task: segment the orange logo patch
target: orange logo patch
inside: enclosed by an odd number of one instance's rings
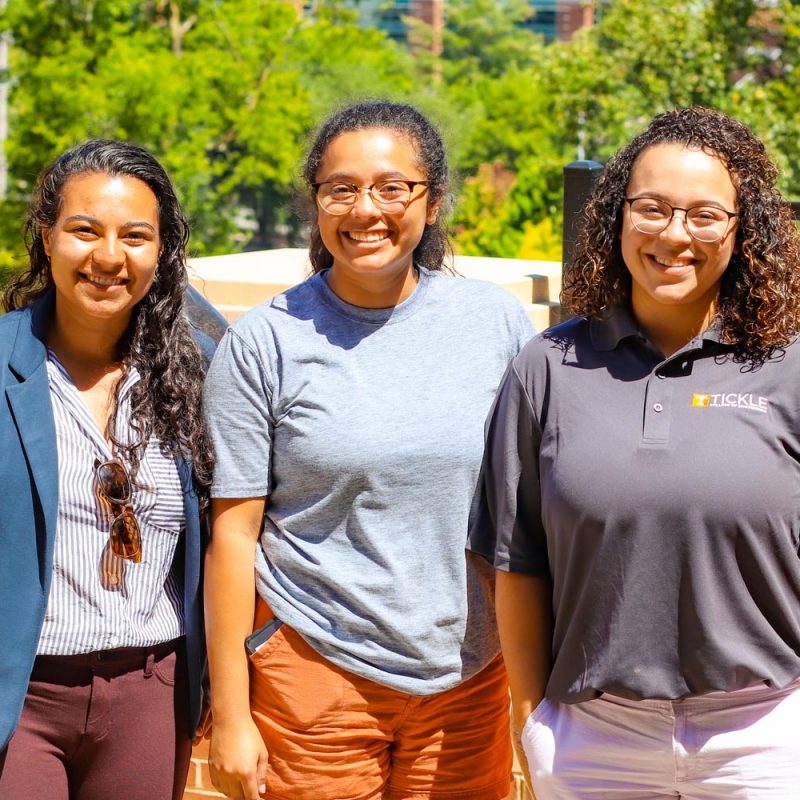
[[[704,408],[709,407],[711,400],[711,394],[693,393],[691,407]]]

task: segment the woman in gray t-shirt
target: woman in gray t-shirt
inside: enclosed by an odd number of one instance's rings
[[[439,216],[448,178],[442,140],[428,120],[410,106],[380,102],[350,106],[332,117],[321,129],[307,159],[304,172],[314,204],[310,255],[315,275],[237,321],[220,344],[207,381],[207,413],[217,459],[212,490],[214,525],[206,576],[209,647],[214,725],[210,749],[211,780],[226,795],[254,800],[265,787],[270,797],[303,800],[476,797],[500,800],[509,792],[511,765],[507,686],[493,619],[491,569],[464,549],[482,456],[484,421],[505,368],[533,331],[521,305],[500,287],[447,275],[442,266],[449,245]]]

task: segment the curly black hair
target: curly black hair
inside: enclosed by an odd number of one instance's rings
[[[135,366],[141,378],[134,387],[131,399],[131,428],[135,435],[131,442],[116,429],[120,382],[116,384],[107,433],[118,451],[125,456],[135,477],[144,447],[154,434],[171,453],[192,457],[197,486],[205,506],[213,465],[213,456],[200,409],[203,368],[202,357],[183,309],[184,295],[187,286],[186,253],[189,229],[169,176],[155,157],[142,147],[128,142],[104,139],[89,139],[62,154],[40,174],[25,225],[25,241],[30,264],[4,291],[3,300],[6,310],[21,309],[46,293],[54,286],[49,258],[44,249],[43,230],[55,225],[61,208],[65,184],[74,176],[93,174],[134,177],[144,182],[154,193],[158,205],[161,251],[154,281],[147,294],[134,308],[127,331],[119,343],[117,355],[123,367]]]
[[[316,181],[318,172],[328,146],[339,134],[368,129],[387,129],[408,138],[415,148],[418,163],[428,183],[428,205],[444,200],[447,191],[448,177],[447,157],[442,139],[436,128],[421,112],[409,105],[382,100],[351,104],[335,112],[320,128],[309,150],[302,170],[303,176],[311,192],[309,196],[312,206],[309,256],[314,273],[332,266],[333,257],[324,245],[320,235],[312,185]],[[413,254],[414,263],[432,270],[448,270],[445,259],[452,256],[452,249],[443,220],[444,214],[440,213],[434,222],[425,226],[422,237]]]
[[[571,260],[565,267],[562,303],[575,313],[598,316],[605,306],[630,301],[631,277],[622,258],[620,236],[624,200],[635,162],[645,149],[658,144],[678,144],[701,150],[719,159],[729,172],[737,194],[738,218],[734,251],[721,282],[717,314],[725,341],[733,345],[737,353],[745,359],[762,359],[776,348],[786,345],[800,329],[800,242],[791,209],[776,187],[777,170],[761,141],[741,122],[710,108],[693,107],[673,109],[654,118],[645,131],[634,138],[610,159],[583,211],[583,223]]]

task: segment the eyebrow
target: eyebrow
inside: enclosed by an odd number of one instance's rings
[[[342,172],[337,172],[330,175],[323,180],[316,183],[337,182],[342,182],[355,184],[357,181],[352,175]],[[406,176],[404,173],[397,171],[387,171],[379,175],[374,182],[381,182],[387,180],[396,179],[410,181],[416,180]]]
[[[635,195],[631,195],[631,199],[652,199],[662,201],[674,207],[674,203],[666,196],[657,192],[644,191]],[[693,202],[687,206],[687,208],[706,207],[714,207],[723,210],[727,210],[725,205],[718,201],[714,200],[703,200]]]
[[[69,217],[64,220],[64,224],[81,221],[100,226],[102,225],[101,221],[98,219],[89,215],[76,214]],[[148,222],[141,220],[133,220],[125,223],[122,227],[125,228],[140,228],[142,227],[150,230],[154,235],[158,235],[155,227]]]

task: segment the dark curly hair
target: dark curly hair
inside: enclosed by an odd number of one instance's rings
[[[654,145],[675,143],[703,151],[719,159],[728,170],[736,190],[739,214],[733,255],[721,281],[717,316],[721,323],[723,339],[734,346],[737,353],[745,359],[762,359],[777,347],[785,346],[798,331],[800,315],[800,243],[790,207],[776,188],[777,170],[759,139],[742,123],[713,109],[696,107],[676,109],[656,116],[647,128],[610,159],[584,210],[583,225],[572,257],[565,269],[562,303],[575,313],[598,316],[604,306],[630,301],[631,277],[622,259],[620,234],[624,200],[636,160],[644,150]]]
[[[126,333],[118,345],[118,357],[124,367],[135,366],[142,377],[133,390],[131,400],[131,428],[135,432],[134,441],[128,442],[116,429],[120,381],[115,388],[107,434],[115,446],[126,458],[135,477],[146,442],[154,435],[173,453],[192,457],[197,485],[205,505],[213,464],[211,448],[200,410],[200,399],[203,376],[202,357],[182,308],[187,285],[186,252],[189,230],[170,179],[163,167],[146,149],[132,143],[102,139],[90,139],[66,151],[40,174],[25,225],[25,242],[29,256],[29,267],[4,290],[3,301],[7,310],[21,309],[46,293],[54,286],[49,258],[45,252],[42,231],[53,226],[59,215],[66,183],[74,176],[93,174],[134,177],[144,182],[153,192],[158,204],[161,251],[154,281],[148,293],[135,307]]]
[[[303,166],[303,176],[311,191],[310,198],[314,211],[311,215],[309,255],[313,271],[318,272],[333,265],[333,257],[324,245],[320,235],[312,185],[315,181],[329,143],[341,134],[366,129],[386,129],[407,137],[415,148],[419,166],[428,182],[428,205],[444,200],[447,191],[448,175],[447,157],[442,139],[436,128],[421,112],[409,105],[380,100],[360,103],[344,107],[332,115],[320,128],[310,148]],[[421,239],[413,253],[414,263],[432,270],[448,270],[444,260],[452,255],[452,248],[443,221],[444,214],[440,212],[433,224],[426,224]]]

